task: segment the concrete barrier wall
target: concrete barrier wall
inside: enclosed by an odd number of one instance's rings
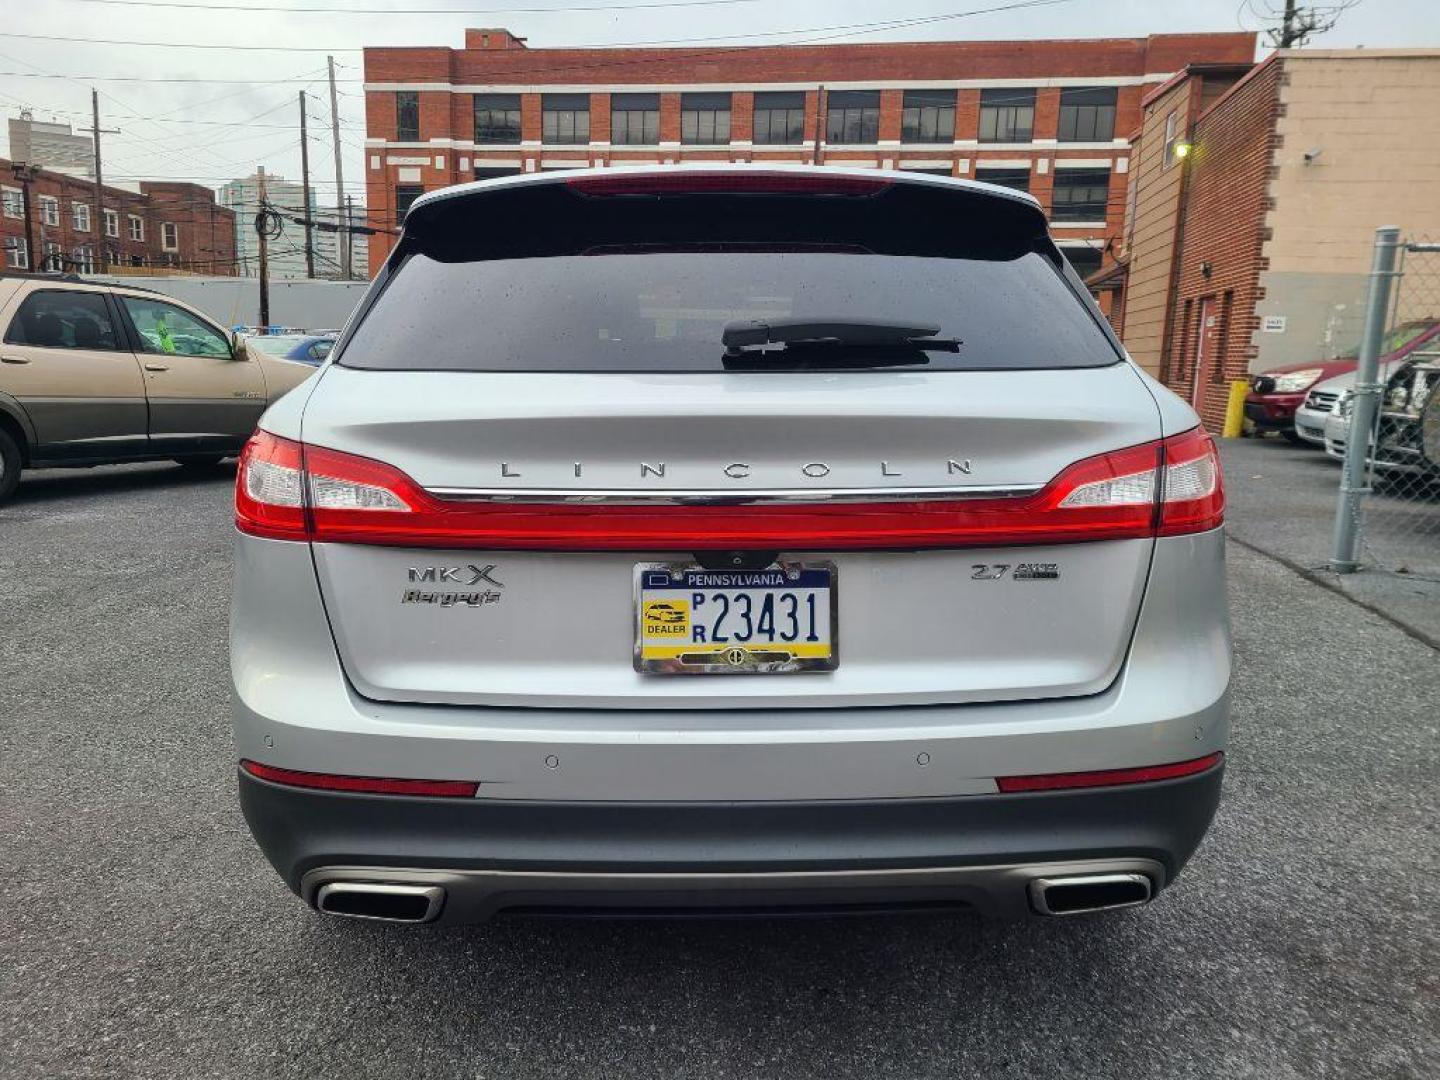
[[[259,284],[255,278],[170,276],[126,277],[96,277],[92,279],[118,285],[146,288],[175,298],[198,308],[226,327],[259,325]],[[342,327],[363,296],[368,282],[302,281],[273,281],[270,285],[270,324],[296,328],[335,329]]]

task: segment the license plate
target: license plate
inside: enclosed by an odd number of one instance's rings
[[[635,569],[635,670],[656,674],[776,674],[835,670],[838,664],[835,566],[829,562],[784,562],[762,570],[707,570],[695,563],[639,563]]]

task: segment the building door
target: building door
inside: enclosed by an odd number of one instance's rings
[[[1218,349],[1218,328],[1213,295],[1200,299],[1195,339],[1194,382],[1192,389],[1192,404],[1198,413],[1202,409],[1207,387],[1214,377],[1213,365]]]

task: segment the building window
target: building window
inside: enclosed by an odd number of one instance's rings
[[[130,241],[143,242],[144,238],[144,223],[143,218],[137,215],[128,215],[128,233]]]
[[[129,264],[133,267],[143,267],[145,264],[144,256],[137,254],[132,254],[129,259]]]
[[[119,238],[119,215],[117,211],[107,209],[103,211],[104,228],[104,232],[107,237]]]
[[[831,144],[854,145],[871,145],[878,142],[879,107],[880,97],[879,91],[832,91],[827,96],[826,104],[827,116],[826,140]]]
[[[585,94],[543,94],[542,99],[542,140],[544,144],[559,145],[580,145],[589,144],[590,136],[589,96]]]
[[[917,174],[943,176],[953,176],[953,170],[948,166],[933,166],[935,167],[926,166],[922,167],[901,165],[900,169],[905,172]]]
[[[975,180],[1025,192],[1029,192],[1030,172],[1029,168],[995,167],[977,168],[975,174]]]
[[[1168,168],[1178,160],[1174,152],[1177,143],[1179,139],[1178,112],[1173,111],[1166,117],[1164,143],[1162,154],[1162,168]]]
[[[1051,220],[1059,222],[1103,222],[1106,217],[1108,198],[1110,169],[1057,169],[1054,178]]]
[[[177,251],[179,246],[178,239],[178,227],[176,223],[170,222],[163,222],[161,228],[161,242],[162,250],[169,252]]]
[[[5,188],[0,190],[0,207],[3,207],[3,216],[13,218],[23,218],[23,209],[24,205],[22,192],[17,189]]]
[[[29,269],[28,245],[25,237],[8,237],[4,239],[5,262],[6,267],[13,269]]]
[[[1098,248],[1087,247],[1069,247],[1061,249],[1062,253],[1080,278],[1084,280],[1101,268],[1102,253]]]
[[[522,140],[520,94],[475,94],[473,98],[474,110],[474,141],[478,144],[519,144]]]
[[[91,213],[89,204],[78,202],[74,202],[72,206],[73,231],[86,232],[90,231],[91,225]]]
[[[906,90],[903,96],[901,141],[911,143],[951,143],[954,139],[956,95],[955,90]]]
[[[681,97],[681,142],[687,144],[712,145],[728,144],[730,140],[732,103],[732,95],[728,93],[684,93]]]
[[[753,142],[758,145],[801,144],[804,140],[805,110],[805,92],[757,92],[754,96],[754,115]]]
[[[60,221],[59,199],[51,196],[39,196],[42,225],[59,227]]]
[[[44,254],[41,270],[48,272],[60,272],[63,268],[63,258],[60,243],[47,240],[44,244]]]
[[[424,193],[423,185],[411,185],[403,184],[397,186],[395,190],[395,219],[397,224],[402,223],[405,216],[413,203]]]
[[[395,93],[396,105],[396,140],[402,142],[419,142],[420,136],[419,94],[415,91],[400,91]]]
[[[484,180],[505,177],[520,174],[522,169],[515,167],[490,167],[476,166],[473,171],[473,180]]]
[[[1117,93],[1114,87],[1062,89],[1061,94],[1058,134],[1059,142],[1108,142],[1113,140]]]
[[[979,141],[983,143],[1020,143],[1032,141],[1035,101],[1035,89],[1001,89],[982,90],[980,108]]]
[[[611,94],[611,145],[659,145],[659,95],[655,93]]]
[[[80,273],[87,274],[94,274],[93,248],[87,246],[80,246],[72,250],[72,268]]]

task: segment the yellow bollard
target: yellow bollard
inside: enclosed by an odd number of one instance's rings
[[[1222,437],[1227,438],[1236,438],[1242,435],[1244,423],[1244,400],[1249,390],[1249,380],[1233,380],[1230,385]]]

